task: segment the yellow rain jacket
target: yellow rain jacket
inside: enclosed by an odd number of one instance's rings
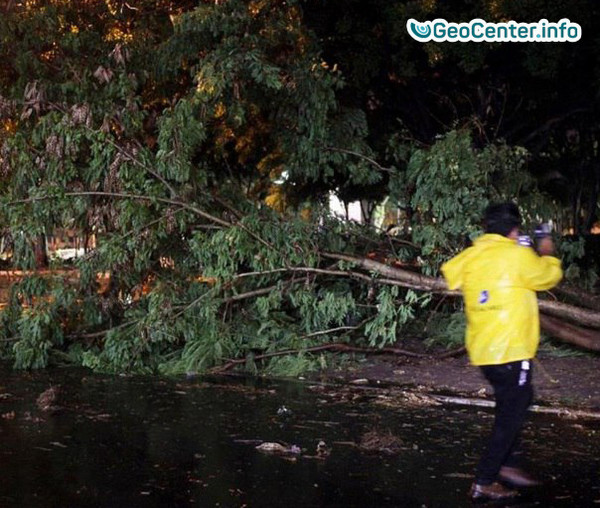
[[[450,289],[460,289],[463,294],[467,319],[466,346],[472,365],[485,365],[500,364],[534,358],[539,342],[539,316],[536,291],[547,290],[556,285],[562,277],[561,260],[550,256],[538,256],[532,248],[519,245],[516,241],[497,234],[486,234],[476,239],[472,246],[442,265],[441,270]]]

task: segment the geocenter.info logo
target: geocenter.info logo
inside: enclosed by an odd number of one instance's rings
[[[565,18],[556,23],[543,19],[534,23],[520,23],[513,21],[502,23],[490,23],[478,18],[466,23],[452,23],[440,18],[433,21],[418,22],[414,19],[407,20],[407,30],[411,37],[420,42],[427,42],[431,41],[440,42],[576,42],[581,38],[582,30],[580,25]]]

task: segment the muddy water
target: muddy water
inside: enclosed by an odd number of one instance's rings
[[[380,404],[375,391],[363,390],[336,392],[298,382],[222,379],[174,379],[107,377],[71,370],[16,374],[5,368],[0,371],[0,507],[289,507],[439,507],[470,506],[466,496],[484,432],[491,422],[491,412],[453,406],[424,407],[419,404],[392,408]],[[599,453],[600,423],[533,415],[525,433],[525,442],[534,460],[536,474],[547,481],[544,487],[533,489],[511,504],[518,506],[592,506],[600,502]],[[368,452],[357,446],[368,432],[397,437],[397,453]],[[284,457],[263,454],[254,447],[265,440],[301,447],[301,455]],[[53,413],[42,412],[35,403],[38,395],[56,384],[61,386],[57,403],[63,408]],[[316,447],[322,439],[331,451],[327,457],[317,457]]]

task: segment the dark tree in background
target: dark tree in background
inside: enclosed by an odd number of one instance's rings
[[[326,61],[338,64],[344,75],[346,86],[339,95],[341,103],[364,109],[367,116],[370,143],[384,158],[387,141],[399,134],[406,140],[431,145],[439,134],[455,129],[467,129],[472,133],[474,146],[482,147],[501,140],[512,146],[521,146],[528,150],[528,168],[542,187],[568,209],[569,225],[578,234],[589,233],[598,218],[598,192],[600,185],[598,162],[598,106],[599,64],[597,48],[600,42],[597,29],[600,18],[599,5],[592,1],[469,1],[377,2],[315,0],[304,3],[305,22],[317,33]],[[545,18],[552,21],[567,18],[581,25],[583,36],[578,43],[418,43],[406,33],[406,21],[411,18],[423,21],[441,18],[454,22],[464,22],[478,17],[490,22],[508,21],[533,22]]]

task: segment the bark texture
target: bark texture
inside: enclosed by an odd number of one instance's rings
[[[542,330],[552,336],[564,342],[586,349],[594,351],[600,351],[600,312],[556,301],[539,299],[540,321]],[[398,282],[401,285],[408,288],[452,296],[460,296],[460,291],[450,291],[442,278],[430,277],[368,259],[333,253],[323,253],[323,257],[352,263],[361,268],[368,271]],[[597,297],[578,289],[577,293],[578,299],[587,300],[595,305]]]

